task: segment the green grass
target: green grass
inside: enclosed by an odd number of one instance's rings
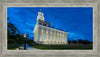
[[[8,50],[17,50],[15,49],[19,47],[8,47]]]
[[[48,50],[92,50],[92,45],[33,45],[35,46],[30,46],[37,49]]]

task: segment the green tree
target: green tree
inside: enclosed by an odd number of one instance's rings
[[[8,37],[7,35],[8,43],[8,47],[14,45],[20,45],[24,44],[24,41],[27,40],[27,44],[31,44],[35,42],[32,41],[34,40],[30,38],[28,33],[26,38],[23,37],[23,34],[22,36],[20,32],[15,25],[9,22],[7,25],[7,31]],[[6,19],[9,20],[9,18]]]
[[[81,44],[83,43],[83,40],[82,39],[78,39],[78,43]]]
[[[72,43],[75,44],[78,42],[75,40],[73,40]]]
[[[83,44],[90,44],[89,40],[85,40],[84,39]]]

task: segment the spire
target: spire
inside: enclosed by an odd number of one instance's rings
[[[37,21],[39,19],[44,21],[44,15],[41,11],[41,8],[39,12],[38,11]]]

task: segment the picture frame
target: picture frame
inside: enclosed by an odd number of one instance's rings
[[[99,31],[99,7],[100,9],[99,4],[99,2],[94,0],[83,0],[85,1],[79,0],[74,0],[76,1],[72,0],[54,0],[56,1],[52,0],[27,0],[29,1],[25,0],[14,0],[16,1],[12,0],[1,0],[0,3],[0,13],[1,11],[0,15],[1,19],[0,17],[0,29],[1,27],[0,32],[0,56],[3,57],[12,57],[10,56],[15,57],[28,57],[26,56],[31,57],[41,57],[39,56],[44,57],[81,57],[79,56],[83,57],[87,56],[85,57],[99,57],[100,50],[99,46],[100,44],[99,39],[100,41],[99,36],[100,32]],[[19,50],[21,51],[13,50],[7,50],[7,7],[93,7],[93,50],[33,50],[35,51],[29,50]]]

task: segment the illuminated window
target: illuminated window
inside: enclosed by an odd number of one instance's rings
[[[49,41],[52,43],[52,40]]]
[[[45,40],[48,42],[48,39]]]
[[[43,22],[42,25],[44,24]]]
[[[48,34],[48,31],[45,33]]]
[[[47,26],[48,26],[48,25],[47,24]]]
[[[62,36],[62,34],[59,35]]]
[[[56,33],[53,34],[56,35]]]
[[[48,43],[48,39],[46,39],[47,45]]]
[[[49,33],[52,35],[52,32]]]
[[[59,36],[59,34],[56,35]]]
[[[64,38],[64,33],[63,36]]]
[[[40,32],[43,33],[43,30]]]

